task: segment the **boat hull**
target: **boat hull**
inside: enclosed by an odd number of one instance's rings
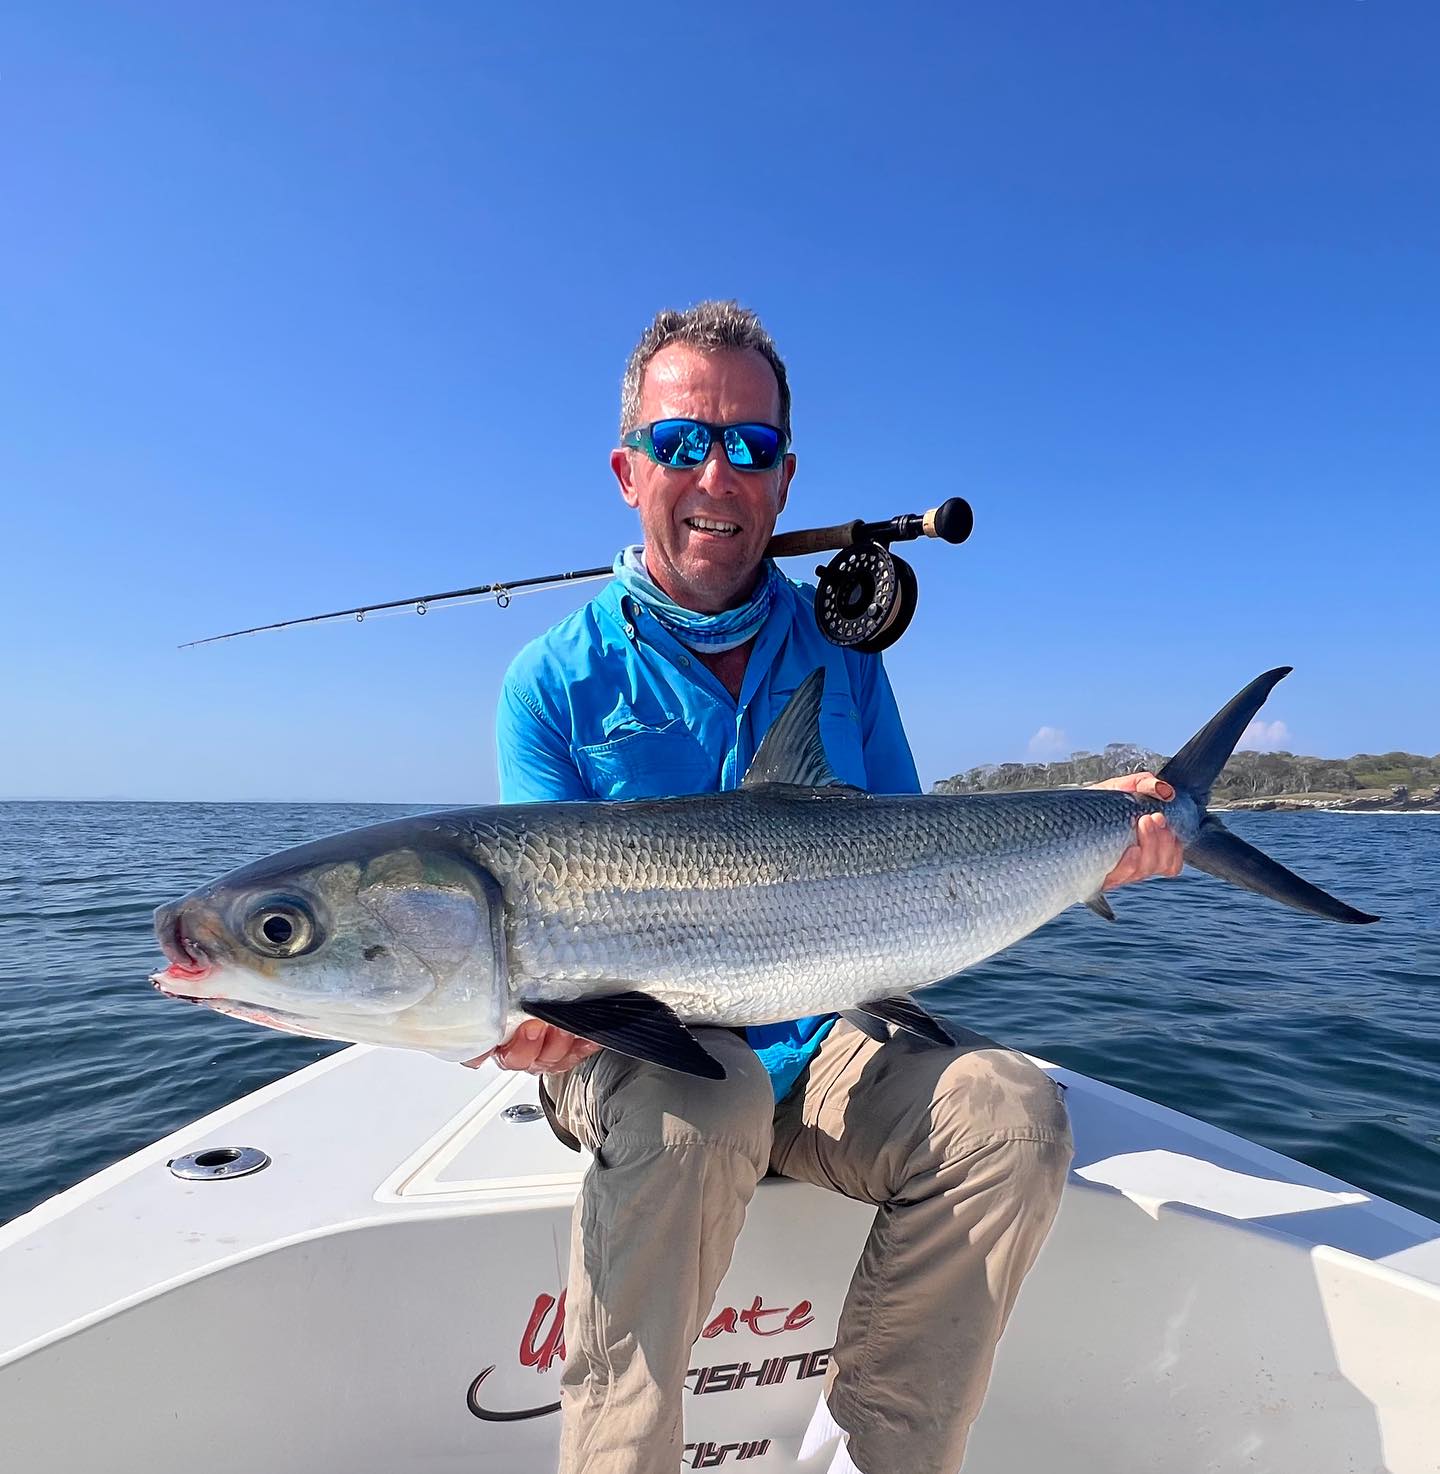
[[[534,1104],[534,1081],[489,1069],[470,1073],[414,1053],[357,1047],[202,1120],[0,1230],[0,1421],[11,1468],[190,1474],[199,1455],[214,1474],[324,1470],[523,1474],[554,1468],[569,1216],[583,1164],[516,1108]],[[1048,1065],[1067,1086],[1078,1151],[1058,1223],[1022,1292],[971,1447],[966,1473],[1051,1467],[1072,1471],[1370,1470],[1434,1474],[1440,1438],[1440,1226],[1228,1134]],[[802,1464],[797,1455],[821,1387],[837,1315],[873,1210],[803,1185],[769,1180],[760,1189],[686,1381],[687,1467],[790,1471],[827,1468],[829,1452]],[[270,1153],[271,1165],[245,1179],[193,1182],[174,1177],[164,1164],[185,1150],[250,1144]]]

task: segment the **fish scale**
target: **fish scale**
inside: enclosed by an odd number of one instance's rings
[[[820,794],[773,785],[733,794],[617,806],[601,831],[583,806],[527,806],[497,813],[472,837],[475,850],[505,882],[510,987],[517,1000],[573,998],[634,987],[658,997],[689,1023],[760,1024],[921,987],[972,966],[1091,894],[1133,841],[1137,818],[1162,806],[1124,793],[1086,791],[957,797]]]

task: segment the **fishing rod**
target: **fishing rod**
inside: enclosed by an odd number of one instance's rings
[[[953,544],[964,543],[973,529],[973,512],[966,499],[954,497],[922,514],[905,514],[877,522],[856,521],[777,534],[766,546],[765,557],[783,558],[835,551],[837,556],[817,569],[816,623],[831,643],[873,654],[892,645],[908,627],[916,608],[919,586],[913,569],[890,551],[890,544],[929,537]],[[181,644],[183,649],[279,629],[352,617],[359,623],[370,615],[411,608],[420,616],[436,605],[489,599],[504,609],[515,595],[612,576],[612,566],[605,566],[486,584],[365,605],[251,627]]]

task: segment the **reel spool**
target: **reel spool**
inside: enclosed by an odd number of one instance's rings
[[[918,580],[912,567],[880,543],[860,540],[841,550],[829,563],[816,568],[818,583],[814,613],[821,632],[831,643],[863,653],[879,653],[892,646],[904,633],[915,615],[918,599]]]

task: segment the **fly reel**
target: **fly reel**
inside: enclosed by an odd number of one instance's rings
[[[864,653],[879,653],[894,644],[905,632],[914,616],[918,599],[918,582],[913,568],[890,550],[889,543],[929,537],[953,544],[965,542],[973,528],[973,511],[963,498],[955,497],[924,513],[905,515],[880,522],[856,522],[775,537],[768,550],[772,557],[839,548],[835,558],[817,569],[818,584],[814,613],[822,634],[834,644]]]
[[[822,634],[833,644],[868,654],[879,653],[893,645],[908,628],[918,604],[918,582],[913,568],[878,542],[862,541],[840,551],[830,562],[817,568],[818,583],[814,615]]]

